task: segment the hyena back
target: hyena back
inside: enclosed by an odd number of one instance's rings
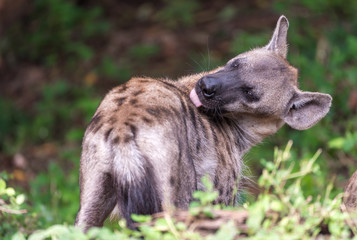
[[[220,194],[217,202],[228,205],[236,203],[235,188],[239,187],[239,179],[242,175],[242,155],[266,137],[274,133],[285,123],[296,129],[302,130],[311,127],[328,113],[332,99],[328,94],[304,92],[297,88],[297,70],[286,61],[288,20],[283,16],[279,20],[270,42],[266,46],[243,53],[228,61],[226,65],[211,71],[189,76],[173,81],[167,79],[135,78],[109,92],[99,106],[85,133],[80,164],[80,207],[75,223],[86,230],[93,226],[100,226],[116,206],[122,216],[132,228],[131,214],[153,214],[173,205],[178,208],[187,209],[195,190],[205,190],[200,179],[207,174]]]

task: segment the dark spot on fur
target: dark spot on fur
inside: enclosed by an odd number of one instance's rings
[[[137,129],[134,125],[130,124],[129,126],[132,133],[134,137],[135,137],[137,130]]]
[[[127,84],[123,84],[122,86],[121,84],[121,91],[126,91],[128,87],[127,88]]]
[[[144,122],[149,124],[153,122],[152,120],[146,117],[142,117],[142,119]]]
[[[148,108],[146,108],[146,112],[153,116],[157,117],[161,117],[170,115],[170,110],[164,107],[158,107],[154,108],[150,107]]]
[[[124,143],[127,143],[133,139],[134,138],[130,135],[126,135],[124,138]]]
[[[122,88],[121,87],[117,87],[114,91],[113,93],[118,94],[122,93]]]
[[[110,125],[111,124],[115,124],[116,123],[118,119],[115,117],[111,117],[109,120]]]
[[[145,107],[141,104],[137,104],[139,103],[135,104],[134,103],[133,107],[137,108],[141,108]]]
[[[170,178],[170,185],[173,186],[174,186],[175,182],[175,179],[172,175]]]
[[[218,154],[218,159],[219,157],[220,161],[224,166],[225,168],[227,164],[227,161],[224,154],[220,151]],[[228,152],[227,154],[229,154]]]
[[[118,144],[120,141],[120,137],[118,136],[113,139],[113,144]]]
[[[87,152],[89,149],[89,148],[88,144],[84,144],[83,147],[83,152]]]
[[[222,196],[224,191],[224,189],[225,188],[221,187],[219,189],[219,195]]]
[[[91,120],[89,124],[89,125],[88,129],[94,133],[96,133],[102,126],[101,120],[102,118],[101,112],[98,112]]]
[[[194,129],[197,129],[197,122],[195,110],[190,106],[189,105],[189,109],[190,117],[194,127]]]
[[[227,197],[228,199],[232,198],[233,194],[233,186],[231,185],[230,184],[227,190]]]
[[[132,94],[133,96],[137,96],[143,93],[145,91],[142,90],[138,90],[140,91],[137,91]]]
[[[214,182],[213,182],[215,187],[217,188],[219,181],[217,172],[215,175]]]
[[[146,112],[153,116],[156,116],[157,114],[157,110],[153,108],[148,108],[147,107]]]
[[[186,105],[186,102],[181,99],[180,98],[181,106],[182,108],[184,113],[187,115],[189,114],[188,111],[188,109]]]
[[[89,150],[88,149],[89,155],[95,155],[97,152],[97,145],[95,144],[90,144],[88,148]]]
[[[120,106],[123,104],[126,99],[126,97],[120,97],[115,99],[114,98],[115,103]]]
[[[90,123],[90,127],[93,126],[95,126],[102,118],[101,112],[97,112],[99,113],[95,114],[93,118],[91,119]]]
[[[108,129],[105,133],[105,141],[107,141],[111,132],[112,132],[113,128]]]
[[[196,140],[196,153],[199,153],[201,146],[201,138],[198,136]]]
[[[132,99],[131,101],[130,99],[130,104],[134,105],[135,104],[139,101],[136,99]]]
[[[239,180],[237,178],[237,174],[235,170],[232,171],[234,180],[235,181]]]
[[[176,116],[178,117],[181,116],[181,113],[175,108],[170,109],[172,110],[172,111],[175,115]]]
[[[127,87],[126,84],[122,84],[121,86],[118,86],[114,92],[115,93],[121,93],[125,91],[126,91]]]

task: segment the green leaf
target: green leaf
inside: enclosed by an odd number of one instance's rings
[[[233,240],[238,233],[238,231],[233,221],[229,221],[228,223],[222,225],[215,235],[211,238],[209,238],[207,239],[214,240]]]
[[[186,224],[182,222],[178,222],[176,225],[176,229],[179,231],[183,231],[187,229],[187,228]]]
[[[270,205],[271,209],[274,211],[280,212],[281,211],[284,209],[283,203],[279,201],[275,200],[273,200]]]
[[[26,240],[25,236],[22,234],[24,233],[18,232],[12,236],[11,239],[12,240]]]
[[[204,215],[210,218],[214,218],[214,215],[212,211],[213,210],[212,207],[204,207],[202,211]]]
[[[265,214],[265,210],[262,202],[260,201],[251,206],[249,209],[249,217],[247,221],[247,224],[249,228],[250,229],[254,232],[260,229],[262,221],[264,218]]]
[[[144,237],[144,239],[152,240],[157,239],[161,239],[162,234],[157,230],[152,227],[143,225],[139,227],[139,228],[142,233]]]
[[[165,220],[166,219],[160,218],[156,221],[155,226],[158,229],[160,229],[160,231],[165,231],[169,230],[169,226],[167,221]]]
[[[14,196],[16,192],[15,191],[13,188],[7,188],[5,192],[6,192],[8,196]]]
[[[189,210],[190,214],[193,216],[197,216],[200,212],[200,208],[196,207],[191,207]]]
[[[5,192],[6,186],[6,182],[2,179],[0,179],[0,194],[4,192]]]
[[[132,221],[133,219],[136,222],[142,223],[149,222],[152,220],[151,216],[147,215],[143,215],[131,214]]]
[[[23,204],[26,199],[25,195],[23,194],[21,194],[17,196],[16,199],[16,203],[19,205]]]
[[[114,232],[107,228],[98,228],[97,227],[89,229],[88,234],[87,232],[88,239],[105,240],[115,240],[119,239],[122,240],[129,239],[129,238],[126,234],[117,232]]]

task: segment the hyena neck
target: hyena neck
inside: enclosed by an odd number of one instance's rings
[[[246,140],[242,142],[245,143],[245,147],[243,150],[244,153],[248,151],[252,147],[258,144],[271,135],[277,132],[284,124],[283,120],[275,118],[263,118],[252,116],[240,116],[233,120],[237,128],[237,125],[245,139]]]
[[[226,136],[228,135],[232,142],[234,142],[239,151],[241,156],[250,150],[250,148],[258,144],[271,135],[278,131],[278,129],[285,123],[281,120],[277,119],[269,119],[259,118],[252,116],[227,117],[219,116],[221,117],[208,116],[208,119],[210,119],[211,124],[220,135]],[[205,111],[201,111],[201,114],[205,115]]]

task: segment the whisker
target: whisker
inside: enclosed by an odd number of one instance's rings
[[[202,65],[196,60],[191,56],[190,55],[190,60],[193,61],[196,65],[197,68],[198,66],[200,71],[205,71],[205,69],[203,65]]]

